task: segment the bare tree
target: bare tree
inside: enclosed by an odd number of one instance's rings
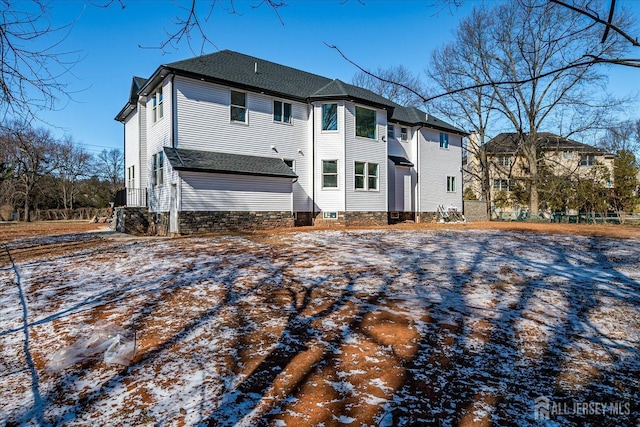
[[[13,164],[13,171],[12,178],[14,182],[16,194],[21,196],[24,210],[24,221],[30,221],[30,214],[36,189],[41,182],[52,174],[59,166],[59,144],[48,130],[40,128],[35,129],[28,125],[16,122],[3,133],[3,141],[8,144]]]
[[[538,214],[540,177],[538,172],[544,159],[538,144],[538,131],[552,126],[554,117],[568,115],[578,119],[564,136],[600,124],[604,113],[610,105],[594,99],[595,89],[606,81],[606,77],[595,70],[593,63],[569,68],[563,64],[578,64],[585,56],[593,58],[619,56],[625,53],[625,47],[618,36],[611,36],[602,43],[599,28],[580,14],[567,14],[566,9],[551,3],[543,4],[534,0],[522,0],[514,3],[500,5],[495,9],[496,19],[500,24],[494,27],[497,51],[482,53],[492,57],[496,68],[504,70],[507,80],[528,82],[516,85],[496,85],[496,108],[518,134],[518,149],[526,162],[528,170],[529,207],[532,215]],[[616,21],[622,25],[628,25],[620,15]]]
[[[66,84],[63,79],[63,75],[78,62],[78,54],[60,51],[60,45],[67,35],[72,25],[53,27],[49,19],[49,12],[46,1],[36,0],[20,2],[12,2],[8,0],[0,0],[0,122],[10,116],[15,119],[32,120],[41,109],[54,109],[60,100],[69,98]]]
[[[614,125],[607,127],[605,134],[600,140],[600,147],[612,153],[618,152],[623,150],[633,152],[636,156],[640,156],[640,119],[635,120],[625,120]]]
[[[97,157],[95,167],[95,173],[105,181],[109,183],[113,195],[120,188],[124,186],[124,155],[122,151],[118,149],[112,149],[110,150],[103,150]]]
[[[402,106],[412,106],[417,108],[421,107],[423,103],[421,97],[416,94],[424,92],[423,85],[419,77],[415,75],[403,65],[399,65],[386,68],[379,67],[375,73],[366,73],[361,71],[355,74],[352,80],[352,84],[361,87],[366,88]],[[403,86],[391,83],[389,82],[402,82]],[[381,79],[373,77],[372,74],[383,78]]]
[[[431,65],[424,70],[434,86],[430,90],[446,93],[452,92],[461,87],[475,86],[479,83],[492,80],[498,81],[504,78],[505,72],[494,64],[486,53],[496,50],[496,41],[492,35],[496,25],[493,11],[484,7],[480,7],[473,10],[470,16],[462,20],[455,34],[455,39],[443,47],[434,51],[431,57]],[[489,163],[486,152],[483,148],[489,140],[488,128],[497,114],[495,107],[496,97],[494,88],[487,86],[480,86],[453,95],[442,97],[429,104],[430,109],[436,110],[453,122],[458,123],[471,134],[467,140],[465,156],[467,162],[463,166],[465,175],[470,177],[472,181],[480,183],[479,196],[486,204],[487,216],[491,213],[491,187],[489,179]]]
[[[82,179],[90,176],[93,167],[92,156],[81,146],[75,143],[72,138],[68,137],[60,143],[59,162],[59,167],[57,173],[59,180],[59,186],[62,193],[63,206],[65,210],[74,208],[75,199],[80,190],[80,184]]]

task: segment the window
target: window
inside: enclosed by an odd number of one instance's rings
[[[569,160],[574,158],[574,152],[570,151],[563,151],[562,155],[564,159],[568,159]]]
[[[374,163],[360,162],[355,162],[354,179],[354,186],[356,190],[365,190],[374,191],[378,190],[378,164]]]
[[[132,166],[127,169],[128,180],[127,183],[127,188],[134,188],[135,184],[135,166]]]
[[[497,157],[498,164],[502,166],[511,166],[511,156],[507,155],[502,155]]]
[[[368,138],[372,139],[376,139],[376,130],[377,124],[376,115],[376,111],[356,106],[356,136]]]
[[[506,179],[494,179],[493,182],[493,189],[497,191],[513,191],[515,184],[513,181]]]
[[[283,159],[284,163],[292,170],[295,171],[294,166],[294,160],[287,159]]]
[[[154,154],[153,158],[152,181],[153,185],[163,185],[163,176],[164,158],[164,154],[161,150],[161,152]]]
[[[322,188],[338,188],[338,160],[322,160]]]
[[[440,132],[440,143],[439,147],[444,149],[448,149],[448,134]]]
[[[396,138],[395,137],[395,129],[394,125],[388,125],[387,137],[390,139]]]
[[[406,127],[401,127],[401,141],[407,141],[408,139],[408,131]]]
[[[323,219],[334,219],[334,220],[338,218],[338,213],[336,212],[323,212]]]
[[[338,121],[337,118],[338,105],[334,103],[329,104],[322,104],[322,131],[333,131],[337,130],[337,125]]]
[[[246,123],[247,121],[246,97],[246,93],[231,90],[231,97],[230,118],[232,122],[237,122]]]
[[[153,95],[152,102],[152,106],[153,122],[155,123],[163,117],[163,98],[162,87],[159,87]]]
[[[292,107],[290,103],[286,103],[281,101],[274,100],[273,107],[274,105],[273,112],[273,120],[277,122],[287,123],[291,123],[291,117]]]
[[[368,190],[378,190],[378,164],[372,163],[368,163]]]
[[[595,155],[591,154],[587,154],[589,155],[583,155],[581,158],[580,162],[580,166],[593,166],[595,163]]]
[[[455,192],[456,190],[456,180],[454,176],[447,176],[447,192]]]

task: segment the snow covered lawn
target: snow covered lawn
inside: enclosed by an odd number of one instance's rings
[[[565,425],[567,421],[583,425],[634,425],[640,417],[640,240],[483,230],[401,231],[397,230],[304,232],[181,239],[120,240],[84,234],[14,240],[5,245],[0,262],[0,425],[342,425]],[[108,325],[116,325],[127,339],[135,339],[137,351],[129,366],[105,363],[102,351],[73,360],[67,366],[54,364],[62,351],[96,335]],[[66,249],[47,253],[47,245],[62,246]],[[38,246],[31,257],[19,251]]]

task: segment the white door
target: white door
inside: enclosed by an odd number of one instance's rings
[[[412,178],[411,173],[409,168],[406,173],[403,177],[404,183],[404,207],[403,212],[413,212],[413,197]]]
[[[177,185],[172,183],[171,187],[170,202],[170,210],[169,233],[178,233],[178,218],[177,195]]]

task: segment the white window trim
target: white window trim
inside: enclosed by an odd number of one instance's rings
[[[320,167],[321,179],[321,190],[335,191],[340,189],[339,173],[340,169],[339,159],[322,159]],[[325,173],[323,168],[324,162],[336,162],[336,187],[325,187],[324,182],[324,175],[335,175],[332,173]]]
[[[378,140],[379,133],[378,124],[378,111],[374,109],[358,105],[355,105],[354,112],[354,134],[355,138],[360,138],[371,141],[374,141]],[[357,109],[359,108],[371,111],[374,113],[375,122],[374,127],[374,136],[372,137],[365,136],[361,136],[356,133],[358,132],[357,125]]]
[[[273,99],[272,106],[273,110],[272,114],[273,122],[276,123],[288,125],[293,125],[293,105],[289,102],[279,99]],[[275,115],[275,103],[278,102],[281,104],[282,112],[281,117],[283,118],[280,120],[276,120]],[[285,115],[285,104],[290,106],[290,112],[289,121],[284,121]]]
[[[380,163],[358,161],[354,161],[354,191],[361,192],[380,192]],[[376,189],[369,189],[369,177],[370,179],[369,170],[369,165],[374,163],[377,167],[377,175],[375,175],[376,179],[377,187]],[[356,177],[361,175],[364,179],[364,188],[356,188]],[[356,163],[360,163],[364,164],[364,175],[358,174],[356,172]]]
[[[339,215],[338,216],[338,212],[334,211],[323,211],[323,219],[328,220],[337,220]]]
[[[160,86],[154,90],[151,101],[152,105],[151,111],[152,117],[152,123],[155,124],[159,122],[164,116],[164,104],[163,106],[164,101],[163,90],[162,86]]]
[[[407,127],[401,127],[400,130],[400,141],[405,142],[407,142],[409,139],[409,131]],[[404,128],[405,132],[403,133],[402,131]]]
[[[448,133],[444,132],[440,132],[439,139],[439,148],[445,150],[449,150],[449,137]],[[446,137],[446,144],[447,145],[443,146],[442,135],[445,135]]]
[[[249,116],[249,112],[247,104],[248,104],[248,94],[247,92],[231,89],[230,88],[229,95],[229,119],[231,123],[244,125],[248,125]],[[245,112],[244,116],[245,120],[243,121],[235,120],[233,119],[232,110],[234,108],[242,108]],[[244,98],[245,104],[244,106],[233,104],[232,101],[233,96],[232,95],[233,92],[244,94]]]
[[[447,193],[457,193],[456,177],[454,176],[447,176]]]
[[[334,103],[328,102],[330,103],[324,103],[320,104],[320,127],[321,133],[339,133],[340,128],[339,123],[339,113],[340,107],[338,103]],[[323,109],[324,105],[336,105],[336,129],[323,129],[324,119],[324,115],[323,117],[324,112]]]

